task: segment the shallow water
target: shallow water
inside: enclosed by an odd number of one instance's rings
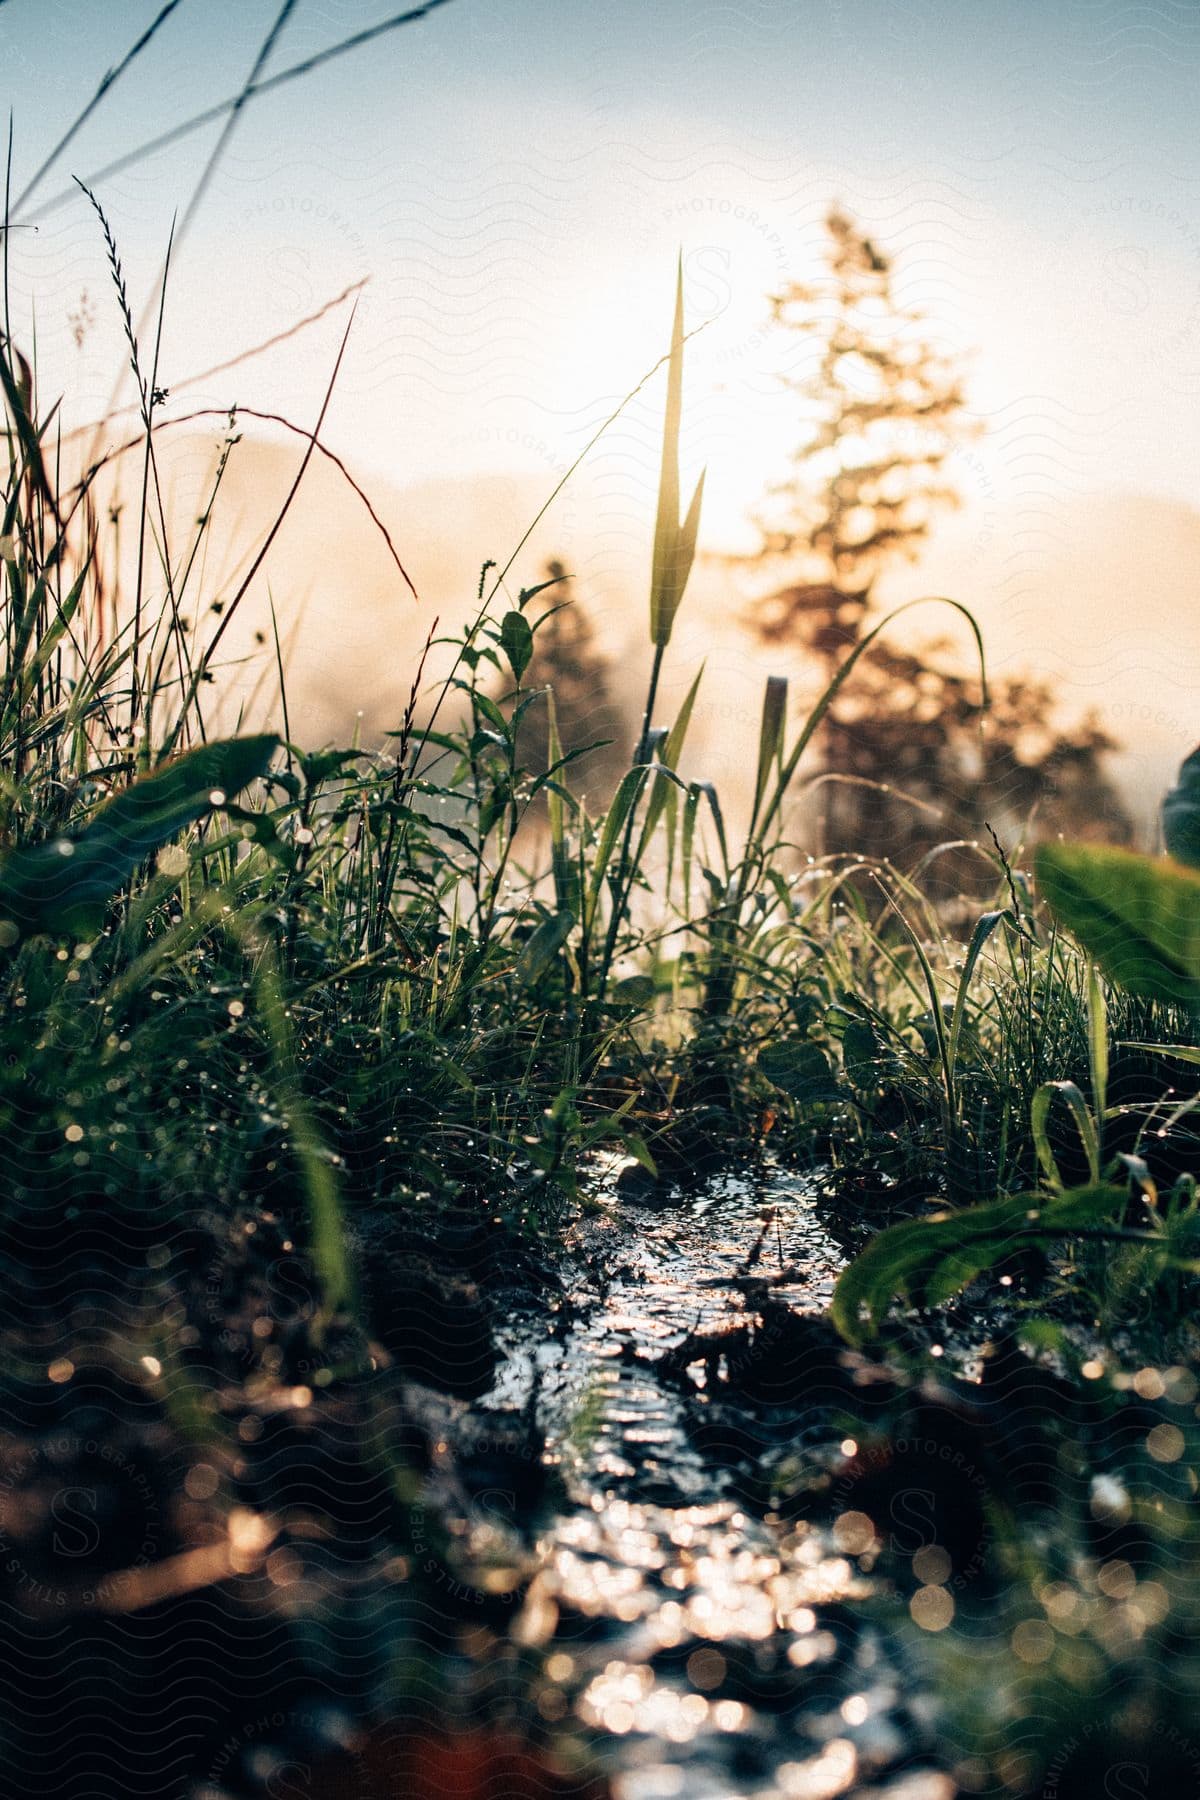
[[[576,1233],[576,1279],[563,1332],[547,1340],[543,1323],[514,1321],[504,1334],[505,1372],[483,1409],[519,1407],[535,1415],[562,1486],[533,1548],[536,1573],[516,1631],[545,1649],[547,1716],[574,1718],[596,1736],[618,1800],[829,1800],[846,1793],[886,1792],[904,1800],[948,1800],[954,1784],[921,1764],[924,1734],[905,1697],[894,1647],[862,1611],[872,1587],[837,1527],[782,1520],[766,1503],[762,1474],[790,1456],[835,1451],[828,1414],[783,1382],[777,1403],[758,1380],[754,1400],[742,1399],[735,1373],[746,1324],[766,1294],[795,1314],[818,1315],[827,1307],[843,1256],[820,1220],[814,1181],[775,1172],[753,1178],[724,1174],[677,1204],[652,1208],[622,1199],[613,1182],[597,1194],[598,1210]],[[670,1358],[698,1335],[726,1331],[734,1360]],[[486,1551],[491,1527],[477,1530],[475,1550]]]

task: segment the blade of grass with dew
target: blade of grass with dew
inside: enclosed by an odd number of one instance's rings
[[[1048,1184],[1061,1193],[1064,1185],[1049,1138],[1048,1123],[1052,1104],[1058,1097],[1063,1100],[1072,1114],[1085,1154],[1092,1184],[1099,1184],[1101,1177],[1101,1148],[1098,1124],[1093,1118],[1083,1094],[1075,1082],[1068,1080],[1057,1080],[1044,1083],[1034,1093],[1031,1111],[1031,1132],[1038,1161]]]
[[[795,744],[783,763],[770,801],[758,828],[758,845],[777,815],[800,760],[835,699],[860,659],[887,627],[903,614],[915,607],[928,604],[944,605],[958,613],[968,622],[978,653],[984,707],[988,704],[985,651],[979,626],[970,610],[960,602],[944,596],[925,596],[901,604],[888,613],[858,644],[835,673],[810,713]]]

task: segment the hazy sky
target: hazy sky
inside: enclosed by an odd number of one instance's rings
[[[814,262],[824,208],[840,197],[898,257],[901,297],[926,309],[940,341],[971,354],[971,404],[987,431],[956,470],[967,506],[955,529],[960,568],[990,588],[993,614],[1023,620],[1003,559],[1047,564],[1046,536],[1088,497],[1124,491],[1194,503],[1200,458],[1200,8],[1191,0],[712,0],[454,0],[433,15],[257,102],[244,116],[173,270],[161,375],[176,405],[240,401],[314,418],[342,329],[332,316],[273,354],[189,390],[181,379],[289,326],[356,278],[369,275],[329,420],[329,438],[393,481],[506,469],[552,482],[664,346],[676,249],[684,251],[689,322],[712,321],[688,350],[686,457],[710,467],[705,541],[729,544],[794,435],[778,375],[795,351],[763,334],[766,294]],[[13,316],[24,333],[34,295],[43,394],[64,390],[69,419],[102,410],[121,356],[98,228],[81,196],[39,214],[68,184],[184,116],[236,91],[278,9],[275,0],[186,0],[43,185],[11,238]],[[0,63],[14,117],[13,193],[157,6],[93,0],[0,0]],[[185,206],[219,129],[215,126],[97,186],[118,236],[136,309],[152,281],[175,208]],[[653,492],[662,396],[655,384],[614,428],[578,493],[595,533],[639,555]],[[390,14],[378,0],[299,0],[269,67],[280,68]],[[1194,604],[1178,629],[1200,680]],[[1179,646],[1162,644],[1159,671],[1179,668]]]
[[[570,458],[585,426],[652,361],[662,341],[675,248],[685,249],[690,320],[714,319],[691,354],[691,425],[712,471],[710,530],[731,524],[790,433],[774,381],[782,350],[760,333],[766,292],[812,261],[822,207],[838,194],[900,255],[904,296],[927,306],[943,339],[975,351],[973,402],[993,425],[988,478],[1010,480],[1036,434],[1063,476],[1192,497],[1200,438],[1200,154],[1194,124],[1200,93],[1200,7],[1190,0],[1131,6],[1110,0],[737,0],[711,5],[688,0],[455,0],[438,13],[258,102],[243,119],[175,270],[166,350],[176,378],[282,328],[360,275],[370,274],[335,408],[335,426],[396,477],[522,458],[532,470]],[[186,0],[38,193],[42,203],[142,139],[236,90],[278,8],[274,0]],[[157,7],[90,0],[9,0],[0,7],[0,59],[15,120],[14,189]],[[112,316],[95,225],[79,196],[13,241],[20,273],[36,271],[43,365],[73,385],[72,406],[107,394],[112,339],[98,328],[76,354],[69,321],[84,288],[106,321]],[[216,136],[216,126],[101,186],[137,297]],[[338,335],[332,322],[235,383],[237,392],[311,412]],[[299,0],[270,66],[280,68],[394,10],[370,0]]]

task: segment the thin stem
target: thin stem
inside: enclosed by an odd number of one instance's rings
[[[621,855],[613,885],[611,910],[596,997],[603,998],[614,957],[620,926],[628,904],[634,870],[630,867],[633,837],[638,808],[636,796],[630,806],[622,843]],[[660,642],[655,647],[641,732],[632,766],[644,765],[648,760],[653,716],[666,645]]]
[[[252,83],[236,95],[207,109],[119,157],[91,175],[89,181],[95,184],[135,164],[145,157],[163,149],[224,116],[235,108],[393,31],[424,18],[451,0],[426,0],[423,4],[367,28],[271,76]],[[31,214],[29,222],[40,219],[72,199],[73,192],[70,188],[61,191]]]

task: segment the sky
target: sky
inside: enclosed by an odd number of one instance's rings
[[[462,484],[464,514],[446,529],[470,533],[469,478],[502,472],[551,488],[666,345],[675,257],[682,252],[688,323],[706,327],[688,346],[684,465],[709,469],[702,543],[711,550],[751,543],[747,514],[795,439],[781,378],[798,353],[765,330],[768,294],[813,269],[830,200],[848,205],[897,260],[899,298],[924,310],[937,343],[967,358],[969,402],[982,433],[955,465],[965,507],[935,547],[932,572],[973,588],[1002,648],[1108,694],[1131,669],[1142,686],[1172,684],[1170,748],[1189,748],[1200,658],[1194,602],[1163,563],[1143,620],[1134,594],[1106,628],[1111,592],[1086,561],[1128,498],[1192,508],[1200,469],[1200,10],[1194,0],[632,0],[452,0],[431,15],[256,101],[242,117],[172,264],[160,370],[176,411],[237,401],[308,423],[317,416],[345,325],[347,306],[238,370],[188,386],[187,378],[291,327],[351,283],[366,278],[327,420],[327,440],[390,486],[442,478]],[[122,349],[97,219],[71,182],[239,88],[278,9],[276,0],[185,0],[14,220],[9,257],[14,324],[37,341],[40,382],[78,423],[105,412]],[[13,115],[13,195],[158,6],[80,0],[0,0],[0,62]],[[654,498],[662,377],[631,402],[559,505],[562,536],[600,583],[623,580],[640,556]],[[216,124],[94,185],[116,233],[135,314],[153,288],[175,211],[184,212],[221,127]],[[377,0],[297,0],[268,68],[283,68],[390,14]],[[1105,636],[1083,673],[1069,669],[1077,619]],[[1081,589],[1077,614],[1053,590],[1060,579]]]

